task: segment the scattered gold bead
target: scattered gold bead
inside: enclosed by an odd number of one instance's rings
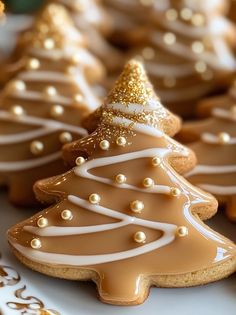
[[[50,111],[50,115],[54,118],[56,118],[63,115],[64,111],[64,107],[60,105],[53,105]]]
[[[40,61],[38,59],[34,58],[30,58],[27,63],[27,69],[31,70],[35,70],[39,69],[40,65]]]
[[[7,86],[7,90],[11,92],[12,91],[16,91],[21,92],[26,90],[26,86],[24,82],[25,81],[19,80],[12,80],[12,82],[11,80]]]
[[[78,70],[73,66],[70,66],[66,68],[66,73],[70,75],[76,74],[74,73]]]
[[[170,32],[166,33],[165,33],[163,37],[163,39],[165,43],[165,44],[169,45],[173,45],[176,41],[176,37],[175,34],[174,34]]]
[[[167,20],[171,21],[175,21],[178,17],[178,12],[174,9],[169,9],[168,11],[167,9],[166,16]]]
[[[41,154],[43,152],[44,146],[42,142],[36,140],[36,141],[31,142],[30,146],[30,150],[32,154],[37,155]]]
[[[30,244],[33,249],[37,249],[41,248],[42,244],[41,246],[41,241],[37,238],[33,238],[35,239],[32,239]]]
[[[90,195],[89,198],[89,202],[93,204],[99,204],[101,200],[101,198],[98,194],[94,193]]]
[[[49,86],[44,89],[44,93],[47,98],[51,98],[56,96],[57,95],[57,91],[55,87],[51,86]]]
[[[81,94],[77,94],[73,96],[73,99],[75,103],[80,104],[83,100],[83,96]]]
[[[110,145],[109,141],[105,140],[102,140],[99,144],[100,148],[103,150],[108,150],[110,146]]]
[[[144,232],[140,231],[139,231],[135,233],[133,239],[134,237],[134,241],[138,243],[145,243],[146,241],[146,234]]]
[[[230,142],[230,138],[231,139],[229,134],[225,132],[222,132],[218,134],[218,140],[220,144],[226,144]]]
[[[77,157],[75,163],[76,161],[76,165],[79,166],[85,163],[85,159],[82,157]]]
[[[120,138],[119,136],[116,140],[116,144],[119,146],[125,146],[127,142],[125,137],[120,136]]]
[[[52,50],[55,46],[55,43],[53,39],[49,38],[45,40],[43,46],[44,44],[44,48],[48,50]]]
[[[201,61],[197,61],[195,64],[195,70],[199,73],[203,73],[207,70],[207,66],[205,62]]]
[[[170,192],[173,197],[179,197],[181,193],[180,189],[176,188],[177,187],[172,187]]]
[[[145,188],[149,188],[153,186],[154,184],[154,183],[153,179],[149,178],[145,178],[142,183]]]
[[[22,106],[18,105],[14,105],[10,110],[13,115],[18,116],[22,116],[24,113],[24,108],[23,110]]]
[[[193,25],[199,27],[204,25],[205,23],[205,18],[202,14],[198,13],[197,13],[193,15],[191,21]]]
[[[71,64],[72,63],[75,65],[79,64],[81,61],[81,57],[79,53],[77,53],[72,56],[70,62],[71,60]]]
[[[195,41],[194,43],[193,41],[191,48],[192,46],[192,51],[197,54],[200,54],[204,52],[204,47],[203,43],[199,41]]]
[[[48,225],[48,221],[47,218],[43,217],[42,217],[38,219],[37,222],[38,227],[43,228],[47,226]]]
[[[177,229],[176,234],[180,237],[184,237],[188,235],[188,228],[184,226],[179,226]]]
[[[141,213],[143,211],[144,207],[144,205],[142,201],[136,200],[134,202],[133,200],[130,204],[130,208],[132,212],[137,213]]]
[[[125,183],[126,181],[126,176],[122,174],[117,174],[119,175],[116,175],[115,179],[116,183],[121,184]]]
[[[64,209],[61,213],[61,218],[66,221],[72,220],[73,216],[71,211],[67,209],[65,211]]]
[[[187,21],[191,19],[193,15],[192,9],[191,11],[189,8],[184,8],[180,11],[180,15],[182,19]]]
[[[145,47],[142,51],[142,55],[144,59],[148,60],[152,60],[155,56],[155,50],[151,47]]]
[[[66,132],[64,132],[60,134],[59,139],[61,143],[67,143],[71,142],[73,138],[71,134],[72,133]]]
[[[161,159],[160,158],[156,156],[157,157],[153,157],[152,160],[152,165],[155,167],[160,165],[161,163]]]

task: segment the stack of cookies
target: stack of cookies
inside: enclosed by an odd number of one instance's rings
[[[234,50],[236,28],[225,18],[227,5],[225,1],[204,2],[200,1],[108,1],[103,8],[98,0],[88,2],[62,0],[48,2],[35,19],[31,29],[20,35],[14,55],[14,62],[9,67],[7,81],[0,95],[0,185],[7,188],[10,202],[25,207],[44,204],[45,209],[10,228],[7,234],[9,246],[19,261],[31,269],[46,275],[71,280],[91,280],[96,283],[100,301],[116,305],[134,305],[143,303],[148,296],[151,286],[164,287],[189,287],[218,281],[236,272],[236,244],[203,223],[217,214],[218,204],[224,207],[229,218],[236,222],[236,128],[236,84],[232,81],[236,68]],[[111,76],[117,78],[103,100],[98,90],[108,86]],[[207,95],[226,90],[228,86],[230,91],[205,99]],[[177,114],[183,117],[196,116],[194,121],[184,121]],[[130,60],[123,66],[124,60],[135,55],[140,56]],[[146,64],[152,85],[141,60]]]

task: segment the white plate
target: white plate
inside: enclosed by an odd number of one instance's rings
[[[6,195],[3,191],[0,195],[0,250],[2,257],[0,264],[12,267],[16,271],[9,270],[10,276],[19,274],[21,278],[20,282],[0,288],[0,315],[14,315],[27,314],[36,315],[40,314],[38,308],[54,309],[62,315],[92,315],[90,314],[103,315],[119,314],[126,315],[132,314],[163,315],[232,315],[236,315],[236,276],[234,275],[228,279],[215,283],[201,287],[181,289],[166,289],[152,288],[148,299],[143,305],[135,307],[119,307],[107,305],[98,301],[96,297],[96,290],[95,285],[88,283],[75,282],[50,278],[27,269],[16,260],[9,249],[6,239],[5,234],[9,227],[19,221],[32,215],[34,213],[30,210],[18,209],[10,205],[7,200]],[[223,214],[219,214],[209,222],[216,229],[232,239],[236,240],[236,226],[227,221]],[[28,300],[18,299],[15,295],[15,291],[24,287],[27,287],[22,293],[24,297],[33,296]],[[26,313],[21,309],[15,310],[8,307],[15,307],[15,303],[26,304]],[[36,310],[31,309],[36,306]],[[0,276],[0,285],[1,283],[1,274]]]

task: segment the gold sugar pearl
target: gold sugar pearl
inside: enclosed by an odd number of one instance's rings
[[[55,45],[55,43],[53,39],[49,38],[47,38],[44,42],[43,44],[45,49],[50,50],[54,49]]]
[[[19,105],[14,105],[10,110],[13,115],[17,116],[21,116],[25,113],[23,107]]]
[[[199,73],[203,73],[207,70],[207,66],[205,62],[201,61],[199,61],[195,63],[195,70]]]
[[[140,231],[139,231],[135,233],[133,237],[135,242],[140,243],[145,243],[146,241],[146,234],[144,232]]]
[[[182,19],[187,21],[191,20],[191,19],[193,15],[193,13],[191,9],[187,8],[183,8],[180,12],[180,15]]]
[[[47,86],[44,90],[44,93],[47,98],[51,98],[56,96],[57,95],[57,91],[55,87],[51,86]]]
[[[26,86],[24,82],[25,81],[19,80],[12,80],[12,82],[11,80],[7,86],[7,89],[9,92],[14,91],[21,92],[26,90]]]
[[[74,75],[76,73],[77,69],[73,66],[68,66],[66,69],[66,73],[70,75]]]
[[[89,198],[89,202],[92,204],[99,204],[101,200],[101,198],[98,194],[94,193],[90,195]]]
[[[166,12],[166,19],[169,21],[175,21],[178,17],[178,12],[174,9],[168,9]]]
[[[108,140],[102,140],[99,144],[100,148],[103,150],[108,150],[110,146],[110,144]]]
[[[199,27],[204,25],[205,23],[205,18],[202,14],[198,13],[197,13],[193,14],[193,15],[191,19],[191,23],[195,26]]]
[[[142,51],[142,55],[144,59],[148,60],[152,60],[155,56],[155,50],[151,47],[145,47]]]
[[[180,226],[178,227],[176,232],[177,236],[182,237],[184,237],[188,235],[188,228],[184,226]]]
[[[85,159],[84,158],[80,156],[81,157],[77,157],[75,162],[77,166],[79,166],[85,163]]]
[[[156,156],[152,158],[152,166],[156,167],[160,165],[161,163],[161,159],[158,157]]]
[[[154,184],[154,183],[153,179],[149,178],[145,178],[142,183],[145,188],[149,188],[153,186]]]
[[[163,39],[165,43],[165,44],[169,45],[173,45],[176,41],[176,37],[175,34],[174,34],[170,32],[166,33],[165,33],[163,37]]]
[[[30,70],[35,70],[39,69],[40,65],[40,61],[38,59],[34,58],[30,58],[27,63],[27,69]]]
[[[53,105],[50,111],[50,115],[54,118],[56,118],[62,116],[64,112],[64,107],[60,105]]]
[[[225,132],[222,132],[218,134],[218,140],[220,144],[227,144],[229,143],[231,138],[229,134]]]
[[[196,42],[193,42],[191,47],[193,52],[197,54],[200,54],[204,52],[204,47],[203,43],[199,41],[194,41]]]
[[[31,142],[30,146],[30,150],[33,155],[39,155],[43,152],[44,148],[44,146],[42,142],[36,140],[32,142]]]
[[[79,64],[81,61],[81,57],[79,53],[75,53],[71,58],[70,60],[72,64],[73,63],[75,65]]]
[[[37,222],[38,227],[43,228],[47,226],[48,225],[48,221],[47,218],[43,217],[42,217],[38,219]]]
[[[66,221],[72,220],[73,216],[71,211],[67,209],[66,209],[62,211],[61,214],[61,218]]]
[[[144,205],[142,201],[136,200],[134,202],[133,200],[130,204],[130,208],[132,212],[137,213],[141,213],[143,211],[144,207]]]
[[[59,138],[60,142],[64,144],[67,143],[71,142],[73,139],[72,134],[68,132],[62,132],[59,136]]]
[[[178,197],[182,194],[181,193],[180,189],[176,188],[177,187],[172,187],[170,191],[170,194],[174,197]]]
[[[35,238],[31,240],[30,244],[33,249],[40,249],[42,245],[40,240],[37,238]]]
[[[118,137],[116,140],[116,144],[119,146],[125,146],[127,142],[126,138],[122,136]]]
[[[126,176],[123,174],[119,174],[117,175],[116,175],[115,179],[116,183],[121,184],[125,183],[126,181]]]
[[[82,94],[77,94],[73,96],[73,99],[75,103],[80,104],[82,101],[83,103],[83,98]]]

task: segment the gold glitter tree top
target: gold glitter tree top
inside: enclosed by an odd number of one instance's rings
[[[36,20],[34,25],[31,31],[25,34],[25,38],[26,42],[31,42],[35,48],[45,48],[45,41],[50,40],[47,42],[51,41],[48,45],[49,49],[56,48],[62,48],[66,45],[73,41],[80,45],[85,45],[85,40],[81,33],[76,29],[74,25],[72,20],[66,10],[62,5],[56,4],[48,4],[40,13]]]
[[[143,65],[139,62],[135,60],[131,60],[126,64],[122,73],[116,82],[113,88],[108,95],[106,102],[111,103],[134,104],[147,105],[150,101],[154,99],[159,100],[156,95],[144,69]]]

